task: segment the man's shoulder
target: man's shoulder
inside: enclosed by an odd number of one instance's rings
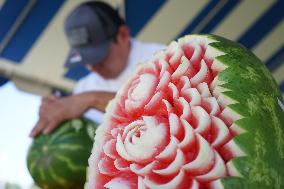
[[[165,48],[166,46],[164,44],[151,42],[143,42],[136,39],[132,39],[132,43],[134,48],[134,50],[143,50],[143,52],[148,52],[153,53],[153,51],[157,51]]]
[[[90,73],[83,77],[78,80],[78,83],[81,83],[90,81],[97,80],[101,78],[98,74],[94,72],[90,72]]]
[[[157,43],[144,42],[134,39],[133,38],[131,42],[132,46],[132,47],[129,60],[130,64],[130,65],[135,64],[142,63],[149,59],[151,59],[156,52],[161,50],[165,48],[165,45]]]
[[[96,73],[92,72],[87,75],[79,79],[73,92],[75,93],[79,93],[87,91],[94,90],[98,87],[99,84],[103,83],[102,79],[103,78]]]

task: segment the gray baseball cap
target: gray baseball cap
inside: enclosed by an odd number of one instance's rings
[[[68,16],[65,22],[65,32],[71,49],[66,61],[65,66],[70,68],[82,65],[91,64],[97,64],[103,60],[108,54],[111,43],[115,36],[117,32],[119,26],[125,22],[119,17],[117,12],[108,5],[102,2],[98,2],[94,1],[94,2],[83,3],[74,9]]]

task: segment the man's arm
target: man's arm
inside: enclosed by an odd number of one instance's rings
[[[99,110],[104,112],[107,105],[110,100],[114,98],[115,93],[107,92],[86,92],[80,94],[61,98],[51,95],[43,98],[40,108],[39,115],[39,119],[30,134],[31,137],[35,137],[40,133],[48,134],[54,129],[63,121],[69,119],[81,117],[83,113],[87,111],[90,108],[95,108]]]

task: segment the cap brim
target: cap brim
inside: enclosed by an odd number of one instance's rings
[[[111,42],[109,41],[107,42],[102,44],[98,46],[90,46],[77,48],[73,48],[71,49],[66,61],[65,66],[65,67],[70,68],[71,68],[84,65],[92,65],[100,63],[107,55],[110,47]]]

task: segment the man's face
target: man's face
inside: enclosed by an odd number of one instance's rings
[[[128,35],[124,35],[123,31],[119,33],[118,33],[116,41],[112,42],[108,55],[99,63],[95,65],[91,65],[87,67],[92,71],[96,72],[106,79],[113,79],[119,76],[119,75],[124,69],[127,63],[130,48],[129,37]]]
[[[108,55],[99,63],[95,65],[92,66],[92,71],[94,71],[101,75],[103,77],[107,79],[116,78],[119,74],[121,70],[120,65],[122,64],[122,60],[118,52],[121,50],[117,48],[116,49],[116,44],[113,43],[110,48]]]

